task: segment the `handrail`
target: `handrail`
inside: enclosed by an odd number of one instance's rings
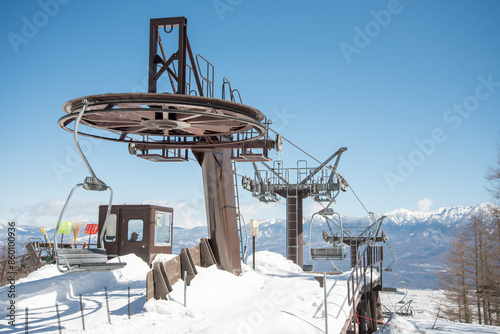
[[[242,101],[240,93],[238,90],[239,89],[232,89],[231,84],[228,79],[224,77],[223,79],[222,90],[222,99],[225,100],[225,87],[227,84],[229,88],[230,100],[230,101],[235,102],[237,102],[235,96],[234,92],[238,93],[239,103],[242,103]]]
[[[379,263],[380,283],[382,285],[382,272],[383,250],[383,246],[368,246],[361,255],[355,266],[352,270],[352,272],[348,279],[348,306],[352,305],[351,316],[356,315],[356,299],[361,290],[369,284],[371,292],[374,288],[373,273],[373,266]],[[367,273],[369,268],[370,270],[370,275],[369,282],[367,282]],[[355,320],[353,324],[355,334],[356,331],[357,324]]]
[[[356,265],[352,270],[352,272],[348,279],[348,305],[354,304],[355,299],[359,291],[360,287],[365,286],[367,277],[365,276],[370,268],[370,284],[373,285],[373,275],[372,273],[373,265],[380,264],[380,275],[382,275],[383,247],[381,246],[367,246],[363,253],[361,255]],[[362,280],[364,284],[360,284]]]
[[[202,93],[206,93],[207,98],[208,97],[213,97],[214,95],[214,66],[207,60],[202,56],[199,54],[196,55],[196,62],[198,69],[200,75],[202,79]],[[201,68],[199,60],[201,58],[206,64],[206,76],[204,76]],[[206,83],[207,88],[206,92],[203,92],[204,83]],[[199,95],[203,95],[205,94],[201,94]]]

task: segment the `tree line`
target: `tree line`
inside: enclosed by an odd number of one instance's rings
[[[491,205],[488,209],[478,213],[469,220],[457,233],[450,245],[449,250],[444,260],[444,270],[437,274],[438,284],[445,292],[445,300],[443,312],[445,318],[453,321],[500,326],[500,207]],[[493,198],[500,200],[500,146],[497,166],[489,168],[486,178],[492,187],[488,188]]]

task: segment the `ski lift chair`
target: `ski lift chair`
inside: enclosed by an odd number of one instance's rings
[[[78,142],[78,125],[89,103],[87,99],[83,100],[84,105],[80,112],[76,120],[73,132],[76,149],[92,176],[86,177],[85,181],[74,186],[67,199],[59,217],[54,234],[54,256],[58,270],[63,273],[81,272],[109,271],[122,268],[127,264],[121,261],[117,255],[107,255],[103,240],[105,235],[108,238],[116,238],[116,228],[117,218],[116,214],[110,214],[111,210],[113,194],[113,190],[97,177],[90,166],[81,149]],[[61,224],[64,213],[73,194],[80,186],[87,190],[96,191],[101,191],[110,190],[110,196],[104,225],[101,232],[99,245],[103,248],[84,249],[68,248],[58,248],[57,237],[57,233]],[[117,257],[119,262],[108,263],[108,257]]]
[[[58,270],[63,273],[79,272],[109,271],[122,268],[127,264],[121,261],[117,255],[108,255],[105,248],[87,248],[83,249],[69,248],[58,248],[58,243],[55,233],[54,244],[54,250],[55,258]],[[116,237],[116,227],[117,218],[116,214],[110,214],[112,199],[112,189],[104,185],[110,192],[110,200],[108,206],[107,216],[100,238],[100,245],[104,245],[103,240],[105,233],[107,238],[112,238]],[[72,190],[63,208],[56,227],[56,234],[67,206],[75,190],[81,186],[89,190],[98,190],[96,189],[89,189],[89,185],[92,180],[91,176],[87,178],[84,183],[77,184]],[[108,262],[108,257],[117,257],[120,262]]]
[[[344,260],[347,256],[347,252],[344,246],[343,241],[343,227],[340,215],[336,212],[334,212],[331,208],[327,208],[314,214],[311,219],[309,233],[309,241],[310,257],[312,261],[330,261],[334,265],[334,269],[338,270],[333,261],[336,260]],[[327,223],[331,233],[333,236],[333,230],[330,225],[329,220],[327,216],[331,216],[336,215],[338,216],[340,234],[341,238],[339,242],[331,242],[332,246],[328,247],[312,248],[312,228],[315,214],[318,214],[326,218]],[[328,240],[325,236],[329,235],[323,230],[323,238],[326,242]]]
[[[341,260],[345,259],[347,254],[346,253],[341,245],[333,245],[333,247],[321,248],[311,248],[311,256],[312,260]]]

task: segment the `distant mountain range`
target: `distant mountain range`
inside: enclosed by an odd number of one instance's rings
[[[494,206],[488,203],[484,203],[476,207],[462,206],[443,208],[429,212],[413,212],[408,210],[400,209],[387,213],[382,227],[388,238],[387,245],[393,247],[397,257],[392,274],[386,275],[387,279],[384,285],[394,285],[396,280],[395,274],[399,272],[397,280],[404,280],[409,288],[436,288],[434,273],[442,267],[442,257],[446,251],[451,240],[456,234],[459,228],[467,224],[475,216],[489,217]],[[386,260],[391,258],[389,252],[385,252]]]
[[[417,212],[404,209],[398,209],[387,213],[382,228],[389,241],[384,246],[384,268],[388,267],[394,259],[390,246],[396,255],[396,262],[391,266],[392,272],[384,272],[384,286],[400,287],[403,280],[408,288],[435,288],[434,273],[441,268],[442,255],[446,252],[449,243],[459,227],[464,225],[476,215],[487,217],[495,206],[487,202],[475,207],[469,206],[459,206],[444,208],[427,212]],[[256,246],[256,250],[268,250],[285,255],[285,241],[286,237],[285,220],[281,219],[271,219],[261,221]],[[174,253],[178,253],[182,247],[191,247],[198,243],[200,238],[207,236],[207,227],[202,226],[189,229],[174,227]],[[30,238],[44,238],[39,227],[31,226],[17,226],[17,243],[18,255],[25,252],[23,246],[29,242]],[[317,217],[314,221],[312,232],[312,246],[328,245],[322,241],[322,230],[328,231],[323,218]],[[369,216],[360,218],[350,217],[342,217],[343,226],[358,226],[360,231],[373,222]],[[309,253],[309,222],[304,223],[304,264],[311,264]],[[325,261],[315,261],[314,266],[314,271],[328,271],[332,269],[332,264]],[[0,220],[0,245],[6,238],[7,222]],[[343,270],[349,270],[349,258],[343,261],[336,261],[336,266]],[[88,236],[84,235],[82,227],[78,242],[88,242]],[[47,232],[51,240],[54,232],[53,228]],[[249,241],[247,255],[251,252],[251,245]],[[95,242],[94,236],[91,242]]]

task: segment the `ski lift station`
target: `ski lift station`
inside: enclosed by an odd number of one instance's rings
[[[333,264],[332,276],[339,272],[335,262],[350,259],[352,275],[348,282],[348,298],[351,312],[346,321],[343,333],[370,333],[375,331],[382,312],[378,294],[382,287],[382,243],[387,240],[381,228],[384,217],[378,218],[369,213],[372,223],[367,226],[349,226],[343,223],[340,208],[335,207],[336,198],[352,188],[340,173],[341,158],[348,148],[340,147],[326,160],[311,167],[304,161],[297,161],[296,166],[285,166],[281,160],[274,161],[268,156],[271,150],[282,151],[284,142],[296,145],[272,129],[272,121],[256,108],[242,103],[240,92],[232,87],[229,79],[223,78],[221,98],[215,98],[214,66],[202,56],[193,52],[187,33],[187,19],[183,17],[150,19],[148,93],[110,93],[75,98],[63,104],[64,115],[59,119],[58,126],[71,133],[75,147],[88,171],[88,176],[72,188],[55,226],[53,240],[44,232],[45,242],[33,242],[30,247],[29,264],[21,266],[20,274],[26,274],[44,265],[42,254],[47,255],[62,273],[89,272],[120,270],[128,264],[120,258],[128,254],[135,254],[150,266],[145,293],[148,299],[166,299],[176,281],[183,280],[188,284],[197,276],[197,267],[213,266],[239,276],[247,249],[247,229],[239,208],[239,186],[251,193],[255,200],[266,203],[284,201],[286,208],[286,257],[322,282],[322,274],[314,271],[317,261],[327,261]],[[128,153],[152,162],[188,161],[190,154],[200,166],[203,178],[208,234],[192,249],[182,248],[180,254],[172,254],[173,244],[174,208],[136,204],[113,205],[113,189],[104,181],[105,175],[98,176],[80,148],[78,139],[82,136],[128,145]],[[98,225],[88,224],[84,232],[90,236],[97,234],[97,245],[80,245],[59,240],[58,233],[65,228],[66,210],[76,191],[85,193],[109,192],[109,200],[99,207]],[[304,224],[303,199],[310,198],[324,206],[310,218],[308,240],[304,239]],[[241,177],[236,172],[236,164],[253,164],[255,174]],[[157,93],[159,77],[168,79],[168,93]],[[308,247],[312,265],[304,264],[303,245]],[[171,254],[168,261],[153,262],[157,254]]]

